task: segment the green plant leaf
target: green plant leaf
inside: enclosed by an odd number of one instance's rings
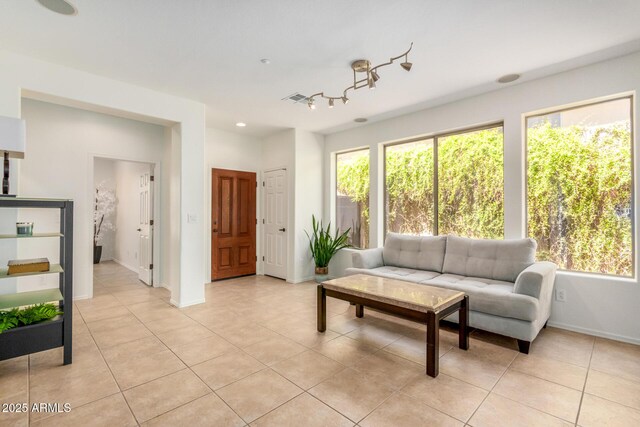
[[[325,230],[321,220],[319,222],[312,214],[312,224],[313,232],[311,236],[305,231],[309,241],[309,246],[311,254],[315,262],[316,267],[327,267],[331,259],[339,250],[350,246],[348,243],[348,237],[350,229],[339,235],[337,229],[333,237],[331,234],[331,224],[329,223]]]

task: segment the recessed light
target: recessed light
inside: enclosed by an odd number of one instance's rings
[[[50,10],[56,13],[69,16],[73,16],[77,14],[77,8],[67,0],[37,0],[41,5]]]
[[[355,117],[354,122],[359,123],[364,123],[368,121],[368,119],[366,118],[356,118]]]
[[[242,122],[237,122],[236,125],[238,127],[246,127],[246,123]]]
[[[518,74],[507,74],[497,79],[497,82],[500,83],[509,83],[518,80],[520,77],[520,75]]]
[[[264,58],[259,61],[263,64],[266,64],[267,65],[271,63],[270,59],[266,58]]]

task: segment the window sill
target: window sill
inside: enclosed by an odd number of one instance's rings
[[[638,282],[637,277],[629,277],[610,275],[598,273],[578,272],[571,271],[567,270],[558,270],[557,273],[558,276],[565,276],[570,277],[583,278],[591,280],[603,280],[623,283],[628,284],[637,284]]]

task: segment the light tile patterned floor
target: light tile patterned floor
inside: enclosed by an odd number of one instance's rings
[[[355,426],[527,426],[640,426],[640,347],[551,328],[545,329],[533,344],[529,356],[519,354],[514,340],[479,331],[472,332],[470,351],[457,350],[455,333],[441,331],[440,376],[435,379],[425,376],[425,328],[419,325],[367,310],[363,319],[355,318],[353,309],[345,301],[328,300],[328,331],[323,334],[316,333],[315,283],[293,285],[262,276],[229,280],[206,285],[206,304],[179,310],[169,305],[169,291],[147,287],[138,282],[136,275],[112,262],[96,266],[94,299],[76,302],[74,310],[74,364],[61,367],[61,351],[55,350],[0,362],[0,403],[71,403],[72,411],[66,414],[36,413],[0,413],[0,425],[131,426],[140,425],[167,426]]]

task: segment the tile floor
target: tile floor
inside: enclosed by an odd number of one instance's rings
[[[534,343],[528,356],[517,353],[515,341],[476,330],[472,333],[470,351],[457,350],[455,332],[441,331],[440,375],[435,379],[425,376],[425,327],[367,310],[363,319],[355,318],[353,309],[345,302],[329,299],[327,333],[316,333],[315,283],[292,285],[267,277],[249,277],[208,284],[205,304],[180,310],[169,306],[167,290],[149,288],[139,283],[135,274],[113,263],[103,263],[95,269],[95,298],[76,302],[74,309],[74,364],[61,367],[61,351],[55,350],[0,362],[0,403],[71,403],[71,413],[0,413],[0,426],[48,425],[81,426],[245,426],[449,426],[640,426],[640,347],[551,328],[545,329]]]

